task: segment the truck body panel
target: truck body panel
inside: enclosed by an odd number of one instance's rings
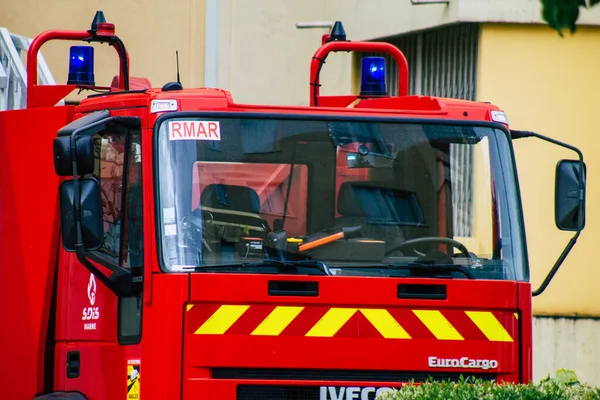
[[[2,381],[1,397],[31,398],[37,393],[42,393],[52,378],[52,367],[46,363],[46,351],[53,352],[54,341],[52,328],[55,310],[51,309],[56,275],[57,257],[59,250],[59,221],[57,189],[59,180],[54,171],[51,147],[57,131],[71,119],[74,107],[66,107],[13,110],[0,112],[0,317],[3,327],[0,331],[0,339],[4,348],[0,370]],[[27,380],[18,379],[17,376],[26,376]]]
[[[436,280],[435,285],[448,285],[447,300],[398,300],[398,285],[433,284],[426,280],[412,279],[343,277],[330,279],[277,277],[246,275],[229,276],[227,280],[217,275],[203,274],[192,276],[190,301],[186,306],[185,333],[185,365],[189,367],[273,368],[306,369],[318,368],[338,370],[348,369],[434,371],[428,364],[428,356],[459,358],[468,347],[470,355],[490,360],[497,359],[500,365],[492,371],[499,376],[518,374],[518,321],[514,314],[517,310],[517,289],[513,282],[477,282]],[[318,283],[318,293],[294,296],[283,291],[277,294],[268,294],[272,282]],[[476,304],[470,299],[462,298],[461,293],[481,299]],[[373,350],[362,354],[351,350],[364,347]],[[473,368],[473,373],[492,372],[483,368]],[[492,298],[484,295],[492,291],[497,294]],[[451,367],[440,372],[454,372]],[[239,288],[232,294],[228,288]]]

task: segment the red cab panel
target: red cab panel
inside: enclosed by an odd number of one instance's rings
[[[374,386],[396,386],[411,380],[420,381],[431,375],[445,380],[460,374],[477,376],[487,379],[517,379],[519,372],[519,333],[518,320],[515,314],[517,297],[516,284],[510,282],[470,281],[424,280],[410,279],[335,277],[321,279],[313,277],[255,276],[201,274],[191,276],[191,298],[185,309],[184,346],[184,395],[192,397],[202,394],[234,393],[238,384],[241,391],[254,389],[243,385],[258,385],[267,392],[286,386],[304,385],[308,397],[317,399],[322,386]],[[413,300],[398,299],[398,285],[424,284],[447,285],[447,299]],[[287,295],[272,289],[274,282],[305,282],[310,289],[305,294]],[[480,301],[473,305],[472,297],[480,297]]]

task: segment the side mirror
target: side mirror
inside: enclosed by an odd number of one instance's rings
[[[583,230],[585,223],[585,198],[586,166],[583,162],[583,172],[581,169],[579,160],[562,160],[557,164],[556,171],[555,194],[555,219],[556,225],[560,230],[569,231],[578,231]]]
[[[53,144],[54,163],[55,171],[59,176],[73,176],[73,171],[71,149],[71,136],[55,137]],[[75,142],[77,156],[76,159],[77,171],[79,175],[85,175],[93,172],[94,166],[94,154],[93,141],[92,137],[88,135],[76,137]]]
[[[91,251],[96,250],[103,244],[104,234],[102,215],[102,203],[100,186],[98,181],[94,179],[79,179],[78,184],[80,193],[79,196],[79,201],[81,213],[81,229],[83,245],[85,251]],[[77,234],[75,216],[75,188],[73,179],[61,183],[59,190],[60,196],[61,224],[63,246],[67,251],[72,252],[76,250],[75,245],[77,242]]]
[[[111,120],[109,109],[93,112],[73,121],[59,130],[53,144],[55,173],[60,176],[73,176],[72,161],[76,162],[78,175],[85,175],[93,172],[94,160],[93,135],[103,130]],[[76,160],[72,160],[71,147],[71,140],[75,140],[75,147],[77,155]]]

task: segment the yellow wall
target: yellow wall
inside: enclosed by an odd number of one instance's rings
[[[0,26],[8,28],[11,32],[32,38],[41,32],[50,29],[73,30],[88,30],[97,9],[101,9],[104,13],[107,21],[115,24],[117,34],[123,41],[130,55],[130,76],[147,77],[154,87],[159,87],[167,82],[176,80],[175,50],[179,51],[180,70],[183,87],[200,86],[204,85],[204,26],[205,0],[139,1],[104,0],[100,2],[90,0],[41,2],[34,0],[20,0],[16,1],[2,0],[0,4]],[[82,42],[53,41],[42,46],[41,50],[57,83],[66,83],[68,68],[70,46],[86,44]],[[108,86],[114,75],[118,74],[118,57],[115,50],[106,45],[95,44],[95,72],[96,84]],[[80,98],[84,96],[71,96],[69,98]]]
[[[483,25],[481,32],[478,79],[478,100],[491,102],[506,111],[512,128],[531,130],[574,145],[582,150],[588,167],[587,224],[578,242],[545,292],[534,299],[534,314],[589,315],[600,316],[600,265],[598,261],[598,238],[600,234],[600,214],[596,205],[600,200],[600,186],[597,181],[600,165],[597,156],[600,147],[597,96],[600,91],[600,28],[580,27],[575,35],[562,38],[546,26],[518,25]],[[556,163],[561,158],[575,157],[574,153],[530,137],[514,142],[522,192],[530,258],[532,285],[537,288],[571,237],[571,233],[558,231],[554,222],[554,176]]]

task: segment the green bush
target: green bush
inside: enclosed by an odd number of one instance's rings
[[[600,389],[579,382],[573,371],[561,369],[557,371],[556,378],[547,377],[537,384],[500,384],[492,382],[479,380],[462,379],[457,383],[449,382],[436,382],[432,380],[415,385],[413,381],[397,390],[389,391],[378,396],[376,400],[411,400],[415,399],[426,400],[468,400],[475,399],[498,400],[585,400],[600,399]]]

